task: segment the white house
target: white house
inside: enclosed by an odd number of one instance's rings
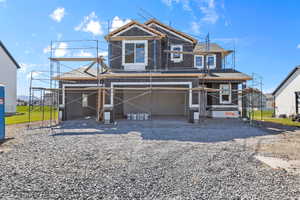
[[[20,66],[12,56],[2,42],[0,40],[0,83],[5,85],[5,112],[8,113],[12,113],[16,112],[17,96],[17,69],[21,67]]]
[[[298,66],[294,68],[275,90],[273,93],[275,100],[275,113],[277,117],[284,114],[288,116],[297,113],[296,105],[298,105],[296,97],[296,92],[300,92],[300,66]]]

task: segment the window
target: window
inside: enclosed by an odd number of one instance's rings
[[[206,57],[207,61],[207,68],[216,68],[216,55],[209,55]]]
[[[183,54],[179,53],[171,53],[171,60],[174,62],[181,62],[183,59]],[[171,45],[171,51],[181,51],[179,52],[183,51],[183,46],[181,45]]]
[[[231,85],[229,84],[220,84],[220,104],[230,104],[231,102]]]
[[[147,41],[141,40],[135,40],[137,41],[131,40],[133,41],[123,41],[122,54],[122,64],[125,65],[136,65],[143,66],[147,65]]]
[[[86,94],[82,94],[82,107],[88,107],[88,95]]]
[[[203,63],[204,65],[203,58],[205,56],[201,55],[197,55],[195,56],[194,57],[194,67],[199,68],[203,68],[204,67]]]

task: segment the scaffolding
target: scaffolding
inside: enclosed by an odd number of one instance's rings
[[[63,117],[61,111],[66,109],[65,92],[72,93],[76,93],[89,92],[87,96],[96,96],[96,102],[95,107],[86,106],[95,112],[97,121],[103,121],[104,115],[104,109],[107,97],[116,93],[113,98],[116,102],[115,106],[121,105],[126,103],[141,110],[145,110],[145,108],[130,102],[133,100],[142,96],[150,95],[150,116],[152,116],[153,95],[155,92],[174,93],[184,93],[185,108],[187,104],[186,97],[190,94],[198,93],[198,111],[201,118],[208,117],[207,102],[207,98],[219,98],[220,89],[206,87],[207,80],[215,81],[211,76],[209,68],[205,70],[200,74],[189,73],[185,74],[175,73],[162,73],[169,70],[167,65],[165,69],[158,70],[156,67],[152,70],[145,71],[144,73],[127,73],[129,74],[105,73],[110,70],[105,63],[104,57],[99,55],[99,49],[105,49],[100,47],[98,40],[74,40],[72,41],[51,41],[50,48],[50,63],[49,71],[32,71],[30,77],[29,100],[29,126],[33,120],[32,115],[35,109],[41,109],[42,113],[42,126],[46,124],[51,127],[57,125]],[[103,82],[108,78],[117,78],[119,77],[126,77],[130,78],[137,77],[142,77],[149,82],[143,87],[134,86],[130,87],[107,87]],[[176,78],[176,80],[189,78],[194,80],[199,83],[198,87],[189,88],[174,86],[170,87],[160,86],[155,86],[153,83],[155,79],[160,78],[168,79],[169,77]],[[72,70],[85,75],[86,76],[78,81],[91,81],[96,84],[77,87],[62,87],[61,82],[73,84],[78,80],[69,79],[61,79],[61,75]],[[189,52],[164,50],[168,58],[171,53],[181,54],[202,55],[208,55],[215,52],[210,49],[210,39],[208,34],[205,40],[205,51],[201,52]],[[223,68],[226,68],[226,59],[227,55],[232,54],[231,68],[235,68],[235,51],[230,50],[222,52]],[[233,102],[249,94],[246,88],[231,90],[238,94],[236,99],[232,99]],[[247,114],[243,115],[251,120],[254,118],[248,113],[253,113],[253,103],[249,102],[245,103]],[[135,94],[131,97],[126,99],[120,98],[117,94],[124,92]],[[72,51],[82,52],[88,50],[87,56],[79,56]],[[82,100],[82,96],[68,101],[68,105],[73,102]],[[79,63],[85,70],[81,71],[73,66]],[[107,60],[109,63],[115,59],[119,58],[123,55],[118,55]],[[90,74],[88,71],[92,68],[96,68],[96,74]],[[252,87],[255,86],[254,81],[255,77],[253,75],[252,80]],[[76,44],[79,43],[90,44],[82,46]],[[167,48],[170,49],[170,43],[168,42]],[[62,47],[61,43],[68,44]],[[71,63],[71,66],[66,63]]]

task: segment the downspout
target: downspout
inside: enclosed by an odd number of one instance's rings
[[[158,70],[157,69],[157,58],[156,54],[157,50],[156,47],[157,49],[157,42],[158,41],[154,40],[153,54],[153,58],[154,62],[153,60],[154,64],[153,62],[154,66],[154,71]]]

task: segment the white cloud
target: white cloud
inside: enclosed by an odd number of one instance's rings
[[[22,73],[23,73],[29,70],[32,70],[34,68],[41,67],[45,67],[49,65],[47,64],[41,64],[25,63],[20,63],[20,68],[21,66],[20,70],[17,70]]]
[[[37,78],[40,74],[41,76],[42,72],[29,72],[27,75],[27,79],[31,79],[31,75],[32,77],[33,78]]]
[[[46,54],[50,53],[51,49],[50,45],[48,46],[43,49],[43,53]]]
[[[299,45],[298,43],[297,48],[300,49],[300,44]]]
[[[206,0],[202,3],[204,4],[200,6],[200,9],[201,11],[204,15],[201,20],[204,22],[211,24],[215,24],[219,18],[219,16],[216,10],[215,1],[213,0]]]
[[[99,52],[98,55],[99,56],[107,57],[108,56],[108,52],[106,51],[101,51],[103,52]]]
[[[93,57],[93,54],[91,52],[87,52],[87,51],[82,50],[79,52],[74,54],[75,57]]]
[[[178,3],[181,1],[179,0],[162,0],[162,1],[166,6],[170,7],[174,4],[172,3]]]
[[[99,21],[97,16],[94,11],[89,15],[84,17],[83,21],[77,26],[74,28],[76,31],[80,31],[92,33],[95,36],[104,34],[103,33],[102,26],[100,21]]]
[[[62,57],[68,54],[68,49],[67,51],[68,45],[68,44],[64,42],[60,42],[59,44],[58,42],[58,46],[55,42],[52,47],[53,47],[53,51],[51,52],[53,52],[55,57]],[[51,47],[50,45],[48,46],[43,49],[43,53],[46,54],[50,53],[51,51]]]
[[[58,8],[56,9],[49,15],[54,21],[59,22],[62,20],[65,15],[65,9],[63,8]]]
[[[130,22],[131,21],[130,19],[126,19],[122,20],[120,17],[116,16],[115,16],[112,21],[110,31],[113,31],[122,26]]]
[[[199,23],[195,21],[194,20],[191,24],[191,30],[193,34],[197,34],[197,35],[201,33],[200,29],[201,27],[200,23]]]
[[[58,44],[58,47],[55,47],[54,53],[55,57],[62,57],[68,54],[68,49],[67,51],[68,45],[68,44],[64,42],[62,42]]]

